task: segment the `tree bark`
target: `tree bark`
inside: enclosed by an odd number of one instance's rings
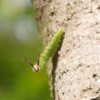
[[[100,0],[35,0],[34,2],[34,6],[36,10],[36,15],[38,22],[38,24],[41,35],[43,42],[44,45],[46,46],[48,42],[50,42],[51,39],[55,32],[56,32],[62,27],[64,27],[65,31],[64,38],[58,52],[53,58],[52,63],[48,64],[48,71],[49,81],[52,96],[53,100],[99,100],[100,90]]]

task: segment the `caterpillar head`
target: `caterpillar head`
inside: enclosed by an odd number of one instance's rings
[[[39,65],[37,63],[31,67],[34,67],[32,68],[34,72],[38,72],[40,69]]]
[[[29,61],[26,59],[26,55],[25,58],[23,61],[25,61],[29,63],[31,65],[34,72],[38,72],[40,70],[39,63],[37,63],[34,65]]]

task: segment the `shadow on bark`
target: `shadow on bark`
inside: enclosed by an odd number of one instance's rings
[[[58,44],[60,45],[58,49],[57,50],[57,51],[52,59],[53,64],[52,73],[52,78],[53,88],[53,92],[52,90],[53,94],[53,98],[52,96],[53,100],[55,100],[55,81],[56,73],[55,73],[57,66],[58,59],[59,57],[58,53],[60,50],[61,49],[64,37],[65,32],[61,38],[61,42]]]

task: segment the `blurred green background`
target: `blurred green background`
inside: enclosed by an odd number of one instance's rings
[[[41,42],[39,39],[39,35],[36,24],[36,20],[35,20],[33,7],[30,0],[0,0],[0,100],[51,100],[50,95],[49,87],[48,82],[48,78],[46,72],[46,68],[45,68],[41,71],[37,73],[34,73],[32,70],[31,66],[27,63],[22,61],[23,60],[26,54],[27,59],[34,63],[37,62],[38,54],[37,52],[39,51],[41,53],[43,49],[41,43]]]

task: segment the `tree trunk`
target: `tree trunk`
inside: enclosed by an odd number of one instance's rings
[[[54,56],[51,64],[48,64],[48,73],[51,92],[53,100],[99,100],[100,90],[100,0],[35,0],[34,3],[36,11],[38,23],[39,28],[43,42],[44,45],[47,45],[47,42],[50,42],[51,39],[55,32],[56,32],[62,27],[64,27],[65,31],[64,38],[57,54]]]

